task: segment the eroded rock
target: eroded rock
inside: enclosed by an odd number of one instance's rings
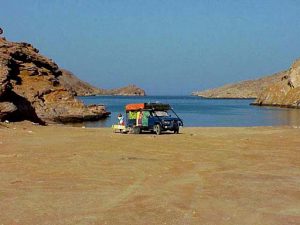
[[[7,119],[6,117],[10,114],[15,113],[13,112],[17,111],[17,108],[13,103],[9,102],[0,102],[0,121]]]
[[[256,105],[261,105],[276,106],[285,107],[300,108],[300,59],[297,59],[292,65],[285,76],[283,76],[281,80],[275,83],[270,85],[256,100],[253,104]]]

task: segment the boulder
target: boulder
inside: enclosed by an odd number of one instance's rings
[[[17,111],[17,108],[13,103],[9,102],[0,102],[0,121],[2,121],[8,118],[6,118],[6,117],[11,114]]]

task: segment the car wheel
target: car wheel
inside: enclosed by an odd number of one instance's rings
[[[133,128],[132,127],[128,127],[128,130],[129,134],[133,134]]]
[[[179,134],[179,128],[177,128],[174,130],[174,134]]]
[[[158,135],[162,134],[161,133],[161,128],[160,124],[156,124],[154,127],[154,132]]]
[[[139,127],[134,127],[133,130],[133,134],[140,134],[141,132],[141,128]]]

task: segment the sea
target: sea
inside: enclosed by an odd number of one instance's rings
[[[107,118],[93,122],[85,122],[83,126],[90,127],[111,127],[112,125],[117,123],[117,115],[120,113],[125,114],[125,105],[132,103],[146,103],[153,102],[170,104],[174,110],[183,121],[185,127],[221,127],[262,126],[300,126],[300,109],[296,109],[253,106],[249,104],[255,100],[251,99],[207,99],[194,96],[89,96],[87,97],[78,97],[86,104],[104,104],[111,115]]]

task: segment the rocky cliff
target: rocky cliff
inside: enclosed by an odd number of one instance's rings
[[[67,88],[59,81],[63,73],[56,63],[40,54],[38,50],[31,45],[26,43],[18,43],[10,42],[0,37],[0,120],[6,119],[15,121],[28,119],[35,122],[44,123],[49,121],[62,122],[74,122],[88,120],[96,120],[108,115],[104,106],[86,106],[79,100],[74,97],[74,93]]]
[[[146,94],[144,90],[134,85],[129,85],[125,87],[114,89],[109,89],[111,90],[97,88],[81,80],[73,74],[70,72],[66,70],[62,70],[62,74],[59,78],[60,83],[67,89],[79,96],[101,95],[115,95],[136,96],[145,96]]]
[[[283,71],[278,73],[258,79],[254,80],[250,80],[232,84],[228,84],[221,87],[207,90],[203,91],[194,92],[193,95],[206,98],[243,98],[241,99],[248,98],[256,98],[271,84],[276,83],[280,81],[282,77],[286,75],[287,71]]]
[[[253,104],[258,105],[278,106],[283,107],[287,107],[300,108],[300,58],[293,63],[291,67],[282,78],[278,82],[274,83],[269,86],[261,93]]]

